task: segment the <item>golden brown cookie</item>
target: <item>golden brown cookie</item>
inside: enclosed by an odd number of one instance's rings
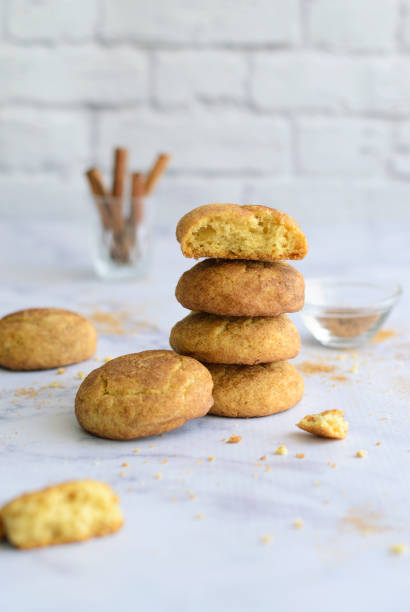
[[[172,328],[170,338],[170,344],[175,351],[181,354],[188,355],[207,363],[242,364],[250,365],[280,361],[295,357],[299,352],[301,343],[297,328],[286,315],[280,315],[276,317],[226,317],[203,313],[191,313]]]
[[[344,418],[344,412],[333,408],[333,410],[327,410],[319,414],[307,415],[297,424],[298,427],[316,436],[335,439],[344,439],[347,434],[349,426],[348,422]]]
[[[250,205],[240,206],[236,204],[208,204],[194,209],[181,218],[176,228],[176,236],[181,245],[182,253],[187,257],[199,258],[206,257],[232,259],[242,259],[267,261],[303,259],[309,249],[305,235],[293,219],[284,213],[272,208],[256,205]]]
[[[100,437],[124,440],[160,434],[178,428],[191,419],[204,416],[212,405],[212,379],[207,369],[195,359],[182,356],[168,350],[150,350],[116,358],[90,373],[82,383],[77,393],[75,407],[77,419],[84,429]]]
[[[212,375],[214,383],[214,406],[210,409],[210,414],[228,417],[261,417],[288,410],[303,398],[304,382],[302,377],[292,364],[286,361],[274,363],[250,366],[211,364],[207,366]]]
[[[182,275],[177,285],[175,294],[177,299],[184,307],[194,311],[200,311],[213,314],[235,316],[276,316],[283,313],[300,311],[304,303],[304,282],[303,275],[292,266],[284,262],[264,262],[240,260],[206,259],[193,267]]]
[[[31,370],[55,368],[87,360],[94,354],[96,349],[97,333],[93,325],[85,318],[78,314],[67,310],[56,308],[37,308],[19,311],[8,315],[0,319],[0,366],[14,370]]]
[[[5,536],[12,545],[23,549],[41,547],[85,540],[94,537],[104,536],[120,529],[123,523],[123,515],[117,504],[118,499],[109,485],[99,481],[89,480],[82,480],[63,483],[34,492],[25,494],[11,501],[1,509],[1,514]]]

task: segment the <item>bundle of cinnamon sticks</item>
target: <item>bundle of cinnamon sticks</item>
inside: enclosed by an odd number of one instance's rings
[[[129,206],[125,207],[128,157],[128,150],[123,148],[116,148],[114,154],[114,164],[112,188],[110,192],[105,186],[101,172],[98,168],[91,168],[85,173],[105,232],[111,239],[109,251],[112,260],[121,264],[131,263],[137,247],[137,230],[143,224],[145,216],[145,198],[151,194],[155,186],[169,164],[171,158],[170,154],[163,153],[158,155],[153,165],[146,176],[140,172],[132,172],[131,177],[131,187],[129,191]]]

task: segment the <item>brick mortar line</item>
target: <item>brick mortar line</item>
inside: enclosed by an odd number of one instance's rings
[[[302,182],[310,182],[314,185],[321,185],[325,187],[335,185],[344,185],[357,188],[376,187],[388,186],[392,184],[408,183],[410,179],[410,163],[409,166],[409,174],[395,171],[387,172],[380,178],[368,177],[347,176],[342,174],[321,175],[306,173],[289,174],[288,172],[282,173],[275,173],[264,171],[257,172],[252,170],[227,171],[201,170],[193,171],[180,170],[167,171],[171,179],[190,179],[207,180],[211,178],[217,180],[229,179],[236,180],[240,179],[249,180],[262,180],[269,179],[276,183],[286,185],[296,185]],[[33,178],[44,179],[54,178],[64,181],[68,178],[81,179],[81,174],[78,173],[78,166],[62,166],[53,168],[25,169],[8,169],[0,165],[0,178],[15,179]],[[100,167],[103,173],[107,170],[106,166],[101,163]]]
[[[214,111],[218,108],[222,111],[239,111],[245,115],[275,120],[279,119],[289,121],[293,119],[303,120],[316,119],[338,119],[370,121],[379,121],[389,123],[398,123],[410,120],[410,111],[397,113],[391,113],[380,111],[355,111],[343,109],[336,110],[328,109],[307,109],[290,110],[285,108],[271,110],[260,108],[251,100],[249,104],[245,91],[244,101],[231,101],[227,99],[211,102],[200,96],[195,96],[195,102],[190,104],[189,109],[193,110],[206,111],[202,114],[191,114],[190,119],[199,119],[206,117],[212,117],[224,121],[224,114],[216,117],[214,112],[210,113],[208,109]],[[75,102],[53,102],[41,101],[26,99],[11,98],[0,101],[0,110],[11,110],[20,109],[53,111],[57,113],[68,112],[78,113],[92,111],[97,111],[101,113],[115,113],[119,115],[133,110],[138,111],[151,112],[152,116],[176,118],[182,118],[187,116],[187,106],[179,107],[171,105],[167,107],[166,103],[161,105],[148,103],[142,101],[109,103],[99,103],[79,101]]]
[[[309,52],[324,56],[345,57],[373,57],[377,58],[407,55],[410,54],[410,45],[398,44],[392,49],[351,49],[347,47],[333,48],[329,46],[311,43],[307,44],[297,43],[284,44],[280,43],[206,43],[166,42],[160,41],[145,42],[128,39],[107,41],[98,36],[80,41],[73,41],[62,39],[55,41],[29,39],[25,40],[12,37],[6,32],[3,41],[0,42],[13,48],[42,49],[69,49],[87,47],[98,49],[128,49],[134,51],[151,52],[216,51],[244,52],[262,53],[266,52],[277,53],[303,54]]]

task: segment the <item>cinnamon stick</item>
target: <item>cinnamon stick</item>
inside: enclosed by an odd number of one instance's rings
[[[127,163],[128,153],[127,149],[121,148],[116,148],[114,155],[114,165],[113,180],[112,195],[114,199],[113,204],[113,209],[114,231],[116,233],[120,232],[124,224],[123,213],[123,200]]]
[[[97,168],[90,168],[85,174],[88,180],[94,199],[96,205],[100,215],[104,228],[109,230],[112,226],[112,218],[109,203],[109,201],[105,199],[110,196],[104,185],[102,176],[100,170]]]
[[[144,201],[143,199],[145,191],[145,175],[139,172],[132,173],[131,196],[131,213],[130,217],[133,222],[138,225],[142,222],[144,214]]]
[[[148,174],[147,179],[145,185],[145,195],[150,195],[159,179],[166,169],[169,164],[171,160],[171,155],[164,153],[158,156],[154,164]]]

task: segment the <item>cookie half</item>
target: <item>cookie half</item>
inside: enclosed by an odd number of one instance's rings
[[[109,485],[99,481],[89,480],[67,482],[38,491],[25,494],[11,501],[1,509],[1,518],[4,534],[10,543],[19,548],[35,548],[85,540],[93,537],[104,536],[120,529],[123,523],[123,516],[118,504],[118,498]]]
[[[288,410],[301,400],[304,390],[304,382],[302,377],[293,365],[286,361],[281,362],[251,366],[211,364],[207,366],[212,375],[214,383],[214,404],[210,411],[210,414],[228,417],[261,417]]]
[[[291,265],[284,262],[264,262],[240,260],[206,259],[193,267],[182,275],[177,285],[175,293],[177,300],[187,309],[220,315],[239,316],[276,316],[280,314],[295,312],[302,309],[304,302],[304,292],[305,286],[303,275]]]
[[[90,373],[84,380],[78,390],[75,401],[75,412],[80,425],[89,432],[104,438],[124,440],[160,434],[180,427],[188,420],[203,416],[207,413],[212,405],[212,378],[205,366],[194,359],[164,350],[150,350],[116,358]]]
[[[181,354],[191,356],[205,363],[240,364],[250,365],[280,361],[293,358],[298,354],[301,345],[300,338],[297,328],[285,314],[275,317],[227,317],[198,312],[190,314],[179,322],[171,329],[170,344],[175,351]]]
[[[14,370],[31,370],[55,368],[87,360],[96,352],[97,333],[92,323],[82,316],[74,312],[57,308],[37,308],[23,310],[7,315],[0,320],[0,366]]]
[[[232,259],[242,259],[268,261],[303,259],[308,251],[308,245],[305,235],[295,221],[285,213],[269,207],[256,205],[218,204],[208,204],[194,209],[188,213],[179,221],[176,231],[176,236],[181,246],[182,253],[187,257],[199,258],[206,257]]]

